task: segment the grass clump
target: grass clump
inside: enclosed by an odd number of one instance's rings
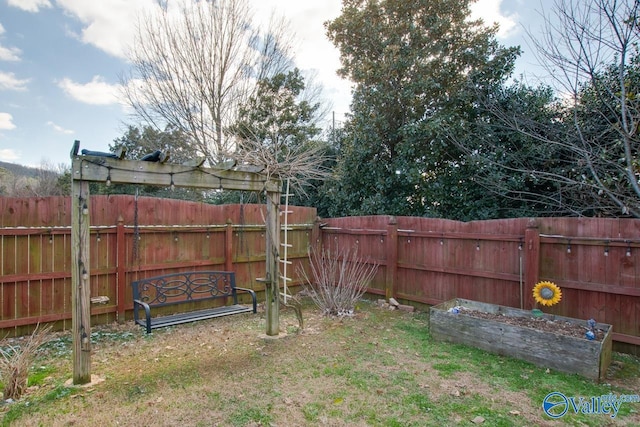
[[[29,371],[36,357],[38,349],[45,343],[51,339],[50,333],[51,326],[42,328],[38,324],[34,331],[25,341],[22,345],[9,345],[5,348],[0,350],[0,376],[1,380],[4,385],[3,392],[3,398],[6,400],[10,399],[15,400],[19,399],[27,388]]]

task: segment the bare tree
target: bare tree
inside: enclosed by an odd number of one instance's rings
[[[640,217],[640,194],[638,162],[640,111],[640,98],[636,97],[640,86],[638,79],[638,44],[640,40],[640,23],[638,15],[640,4],[637,0],[597,0],[586,2],[574,0],[557,0],[555,4],[555,22],[547,16],[544,38],[535,44],[540,56],[546,60],[547,69],[569,100],[571,117],[576,136],[570,148],[584,165],[588,174],[579,178],[581,183],[607,200],[620,213]],[[605,126],[593,126],[600,122]]]
[[[290,43],[285,21],[272,18],[266,31],[258,29],[247,0],[197,1],[181,0],[140,19],[135,41],[128,56],[133,65],[131,74],[123,79],[124,96],[139,118],[161,129],[168,125],[180,131],[190,138],[195,150],[206,157],[211,164],[227,159],[234,148],[231,140],[226,137],[225,130],[234,119],[238,108],[251,94],[258,80],[291,68]]]
[[[595,215],[626,215],[640,217],[640,137],[638,133],[640,122],[640,23],[638,15],[640,4],[637,0],[556,0],[551,14],[542,14],[545,22],[542,38],[537,39],[532,33],[528,33],[537,51],[540,62],[546,69],[554,84],[559,103],[557,120],[541,123],[524,114],[503,108],[489,96],[485,100],[485,105],[503,127],[519,133],[548,154],[556,168],[540,167],[542,162],[521,159],[506,166],[494,145],[481,149],[493,156],[478,154],[492,167],[498,166],[511,175],[522,175],[531,180],[542,180],[558,191],[546,193],[546,203],[555,204],[560,212]],[[484,180],[484,184],[498,193],[504,190],[504,182]],[[514,197],[535,199],[536,194],[521,192]],[[517,154],[512,150],[509,154],[514,158]],[[479,151],[468,150],[477,155]],[[562,123],[560,132],[557,124]]]

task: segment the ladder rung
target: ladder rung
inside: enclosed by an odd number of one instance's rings
[[[286,247],[293,247],[293,245],[292,244],[282,243],[281,242],[281,246]]]
[[[280,262],[284,264],[291,265],[292,263],[292,261],[284,260],[280,260]]]
[[[288,210],[285,210],[281,211],[281,213],[294,213],[294,211]]]
[[[284,277],[285,276],[280,276],[280,279],[282,279],[286,281],[290,281],[289,282],[293,280],[292,278]]]

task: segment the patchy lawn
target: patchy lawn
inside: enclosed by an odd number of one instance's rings
[[[281,324],[286,336],[276,339],[264,337],[265,324],[264,313],[234,316],[158,330],[149,336],[132,323],[93,328],[92,374],[104,381],[85,387],[64,386],[72,374],[69,335],[61,334],[46,346],[30,376],[31,387],[20,401],[0,406],[4,425],[37,426],[125,426],[142,425],[165,426],[369,426],[481,425],[485,426],[578,425],[640,425],[640,403],[623,403],[615,419],[605,414],[577,414],[572,410],[558,420],[552,420],[542,411],[542,401],[548,393],[555,391],[568,396],[634,395],[640,393],[640,359],[616,353],[606,384],[598,384],[580,377],[552,372],[518,360],[492,355],[470,347],[435,342],[429,337],[427,313],[412,314],[382,309],[362,301],[355,317],[342,320],[321,317],[313,306],[307,305],[304,311],[306,330],[298,332],[294,312],[282,308]]]

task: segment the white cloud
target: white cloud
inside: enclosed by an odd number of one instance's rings
[[[84,84],[75,82],[67,78],[58,82],[58,86],[68,95],[74,99],[87,104],[96,105],[109,105],[118,103],[119,85],[106,83],[101,76],[94,76],[90,82]]]
[[[20,154],[14,150],[12,149],[0,149],[0,161],[6,161],[11,162],[19,159],[20,158]]]
[[[102,0],[98,1],[76,0],[58,0],[57,5],[79,20],[84,26],[80,34],[76,35],[82,42],[93,45],[111,55],[121,58],[125,58],[127,47],[133,42],[136,25],[136,21],[140,11],[153,9],[158,4],[153,0]]]
[[[20,49],[14,48],[8,48],[1,45],[0,46],[0,60],[5,61],[20,61],[20,53],[21,53]]]
[[[518,29],[517,23],[519,18],[517,14],[510,15],[506,16],[501,13],[500,6],[503,0],[478,0],[477,2],[471,3],[470,7],[472,18],[476,19],[480,18],[484,21],[486,25],[492,25],[495,23],[499,23],[499,29],[497,35],[498,38],[507,38],[513,35]]]
[[[336,71],[341,66],[339,52],[327,38],[324,26],[325,21],[332,20],[340,15],[342,4],[341,0],[326,0],[313,2],[296,0],[255,0],[251,3],[255,10],[257,19],[263,24],[267,24],[273,12],[278,16],[284,16],[294,34],[294,50],[296,65],[304,71],[316,76],[315,80],[323,86],[324,93],[333,103],[333,109],[341,121],[342,115],[348,111],[351,98],[351,83],[337,76]]]
[[[11,130],[16,128],[15,124],[13,122],[13,117],[11,114],[7,113],[0,112],[0,130]]]
[[[49,0],[8,0],[8,4],[28,12],[38,12],[42,8],[50,8],[53,6]]]
[[[21,91],[26,90],[26,85],[29,81],[29,79],[17,79],[14,73],[7,73],[0,71],[0,90],[10,90]]]
[[[46,124],[56,131],[56,132],[64,134],[73,134],[76,132],[75,131],[67,129],[64,128],[58,125],[51,121],[48,121]]]
[[[15,48],[11,47],[5,47],[0,44],[0,60],[7,61],[19,61],[21,52],[20,49]],[[0,23],[0,35],[6,32],[4,28]]]

